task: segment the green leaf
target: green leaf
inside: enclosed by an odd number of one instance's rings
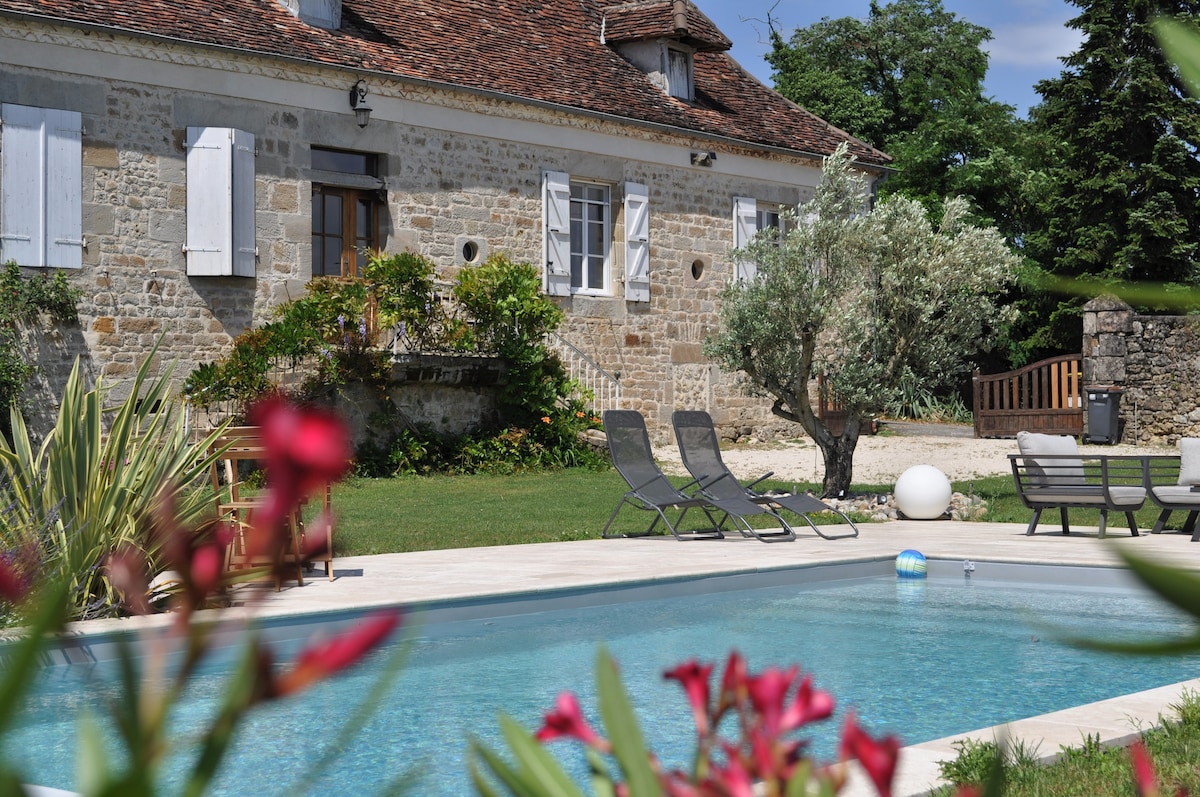
[[[1158,596],[1181,609],[1200,621],[1200,575],[1153,562],[1136,556],[1124,550],[1118,550],[1119,555],[1135,576]],[[1135,642],[1120,642],[1062,635],[1065,642],[1089,649],[1123,653],[1163,655],[1193,652],[1200,650],[1200,627],[1192,635],[1170,639]]]
[[[1153,26],[1154,32],[1168,59],[1175,63],[1190,93],[1194,96],[1200,96],[1200,32],[1194,23],[1190,24],[1177,19],[1161,17],[1154,21]]]
[[[77,735],[78,747],[76,762],[76,787],[82,795],[92,795],[100,793],[105,789],[108,778],[107,756],[102,743],[103,734],[95,719],[89,711],[85,710],[80,715]]]
[[[602,646],[597,654],[596,667],[597,688],[601,715],[607,736],[613,746],[613,753],[625,777],[629,793],[641,797],[654,797],[662,794],[658,778],[651,766],[648,751],[627,694],[621,682],[615,663]]]
[[[1118,552],[1125,563],[1139,580],[1164,599],[1188,613],[1200,622],[1200,575],[1147,560],[1136,556],[1123,549]]]

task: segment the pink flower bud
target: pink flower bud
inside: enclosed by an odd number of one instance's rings
[[[601,751],[607,752],[610,748],[609,743],[594,732],[583,716],[576,696],[570,692],[563,692],[558,696],[553,710],[545,714],[543,727],[536,733],[536,738],[543,742],[562,737],[573,738]]]
[[[664,678],[679,681],[684,690],[692,710],[697,731],[702,736],[707,734],[709,730],[708,714],[710,693],[709,686],[709,679],[713,669],[713,665],[701,665],[693,659],[664,673]]]
[[[291,670],[287,671],[276,680],[272,692],[276,697],[298,692],[327,677],[356,663],[388,637],[400,622],[400,611],[392,609],[373,613],[345,633],[328,641],[308,647],[299,654]]]

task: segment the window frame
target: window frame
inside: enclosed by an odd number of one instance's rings
[[[665,78],[667,94],[672,97],[691,103],[694,98],[694,59],[692,51],[669,43],[664,43],[663,54],[663,74]],[[682,69],[672,68],[677,65],[682,65]]]
[[[570,182],[570,278],[572,294],[592,296],[612,296],[612,280],[613,220],[612,186],[605,182],[572,178]],[[590,236],[587,229],[580,230],[580,235],[576,234],[576,208],[601,208],[600,241],[603,249],[598,267],[601,273],[601,285],[597,287],[588,286],[591,269],[585,269],[584,264],[597,256],[590,250]],[[603,192],[603,199],[598,200],[575,196],[577,188],[584,190],[599,190]],[[579,215],[579,224],[594,226],[594,221],[584,218],[582,211]],[[578,271],[579,284],[575,284]],[[577,268],[576,258],[580,261]]]
[[[363,253],[380,250],[382,244],[381,237],[382,219],[386,204],[383,181],[378,177],[383,161],[378,153],[310,145],[311,198],[310,202],[311,278],[358,279],[365,263]],[[337,234],[333,235],[324,225],[326,200],[336,195],[341,203]],[[337,237],[341,242],[337,273],[331,273],[325,260],[326,241]],[[365,206],[371,217],[366,222],[366,234],[360,235],[360,209]],[[318,200],[321,204],[320,217],[316,213]]]
[[[319,233],[314,224],[310,223],[312,241],[312,278],[326,277],[354,279],[360,277],[361,267],[366,264],[360,262],[364,252],[377,251],[380,247],[380,230],[381,204],[371,191],[319,183],[312,183],[312,202],[316,204],[318,197],[339,196],[342,205],[340,215],[340,231],[341,247],[338,273],[317,272],[318,264],[324,265],[324,240],[333,237],[323,228]],[[371,214],[366,237],[358,235],[358,219],[360,202],[369,208]],[[314,223],[317,215],[313,204],[311,218]],[[323,242],[319,250],[316,241],[319,237]],[[325,217],[323,200],[321,218]],[[346,230],[352,230],[354,234],[347,236]],[[323,254],[318,259],[318,251]]]

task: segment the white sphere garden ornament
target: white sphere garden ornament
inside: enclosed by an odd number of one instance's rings
[[[949,506],[952,492],[950,480],[942,471],[932,465],[915,465],[902,472],[895,485],[894,498],[897,508],[907,519],[935,519],[943,515]]]

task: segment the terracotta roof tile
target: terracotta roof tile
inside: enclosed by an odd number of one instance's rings
[[[722,52],[730,49],[733,43],[698,9],[690,3],[686,3],[686,28],[681,32],[675,28],[672,0],[645,0],[645,1],[610,6],[602,9],[606,41],[617,41],[664,37],[678,39],[700,50]]]
[[[589,0],[344,0],[341,30],[316,28],[294,17],[274,0],[0,0],[0,14],[32,15],[248,51],[268,57],[279,56],[483,90],[768,146],[816,154],[828,154],[842,141],[850,140],[853,154],[866,164],[885,165],[889,157],[836,129],[762,85],[723,52],[698,52],[694,62],[696,103],[689,103],[667,96],[641,72],[600,40],[601,19],[614,3]],[[688,20],[698,38],[715,39],[721,33],[689,3]],[[655,10],[665,7],[670,26],[670,2],[646,3]]]

